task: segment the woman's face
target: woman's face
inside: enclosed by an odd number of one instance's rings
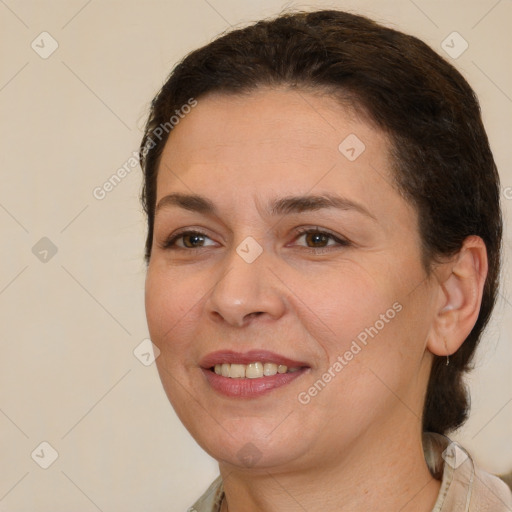
[[[422,267],[416,212],[394,188],[386,138],[379,131],[331,98],[302,91],[261,89],[246,96],[212,95],[199,99],[196,107],[177,124],[165,146],[158,172],[154,237],[146,284],[146,310],[151,339],[161,352],[157,364],[163,386],[180,419],[203,448],[222,463],[259,468],[299,468],[321,463],[324,468],[352,450],[370,450],[386,436],[399,436],[421,431],[421,413],[431,360],[425,348],[434,313],[434,290]]]

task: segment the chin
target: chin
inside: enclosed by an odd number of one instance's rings
[[[196,441],[208,454],[218,461],[238,468],[267,470],[284,466],[301,459],[302,454],[307,453],[310,444],[302,431],[299,435],[294,435],[290,430],[290,425],[278,425],[283,419],[253,418],[241,418],[221,421],[217,425],[210,419],[208,423],[205,418],[203,422],[194,421],[184,424]],[[293,425],[295,431],[298,426]]]

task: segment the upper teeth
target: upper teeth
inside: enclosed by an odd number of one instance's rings
[[[287,365],[279,365],[272,363],[253,362],[247,365],[241,364],[234,364],[224,363],[215,365],[214,370],[216,374],[232,378],[259,378],[265,376],[271,376],[280,373],[294,372],[299,370],[301,368],[297,367],[288,369]]]

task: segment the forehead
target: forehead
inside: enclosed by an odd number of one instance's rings
[[[175,126],[164,149],[159,166],[157,184],[157,200],[173,191],[188,193],[200,189],[215,196],[230,196],[242,204],[249,197],[267,193],[275,196],[277,191],[285,189],[290,194],[302,194],[313,189],[317,192],[337,191],[369,203],[402,200],[394,188],[389,156],[389,142],[384,134],[358,116],[354,109],[343,105],[331,97],[298,90],[263,89],[246,95],[210,95],[199,99],[196,107]]]

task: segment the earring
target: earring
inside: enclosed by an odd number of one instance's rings
[[[449,364],[449,356],[447,344],[446,338],[444,338],[445,346],[447,355],[446,358],[446,366],[450,365]]]

